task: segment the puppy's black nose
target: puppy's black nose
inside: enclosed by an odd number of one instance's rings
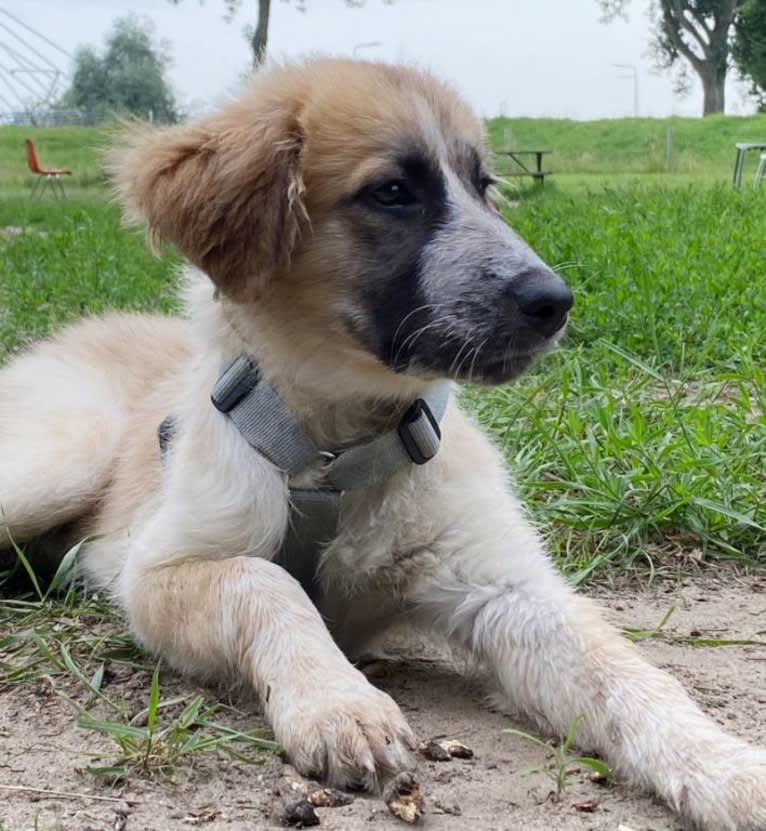
[[[574,302],[573,294],[566,284],[552,271],[528,271],[517,276],[510,281],[507,289],[508,295],[523,316],[526,324],[546,337],[550,337],[562,327]]]

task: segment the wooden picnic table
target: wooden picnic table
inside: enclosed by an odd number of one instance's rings
[[[552,171],[548,170],[543,170],[542,165],[544,156],[553,152],[548,149],[515,149],[498,151],[498,154],[509,157],[512,162],[516,164],[517,168],[503,174],[507,176],[530,176],[543,185],[545,176],[551,175]],[[535,160],[535,166],[531,169],[527,165],[522,157],[534,156]]]
[[[734,185],[738,190],[741,186],[742,175],[746,153],[750,151],[757,150],[762,152],[766,150],[766,142],[738,142],[736,145],[736,155],[733,179]]]

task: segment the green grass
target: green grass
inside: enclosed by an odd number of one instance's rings
[[[604,762],[597,758],[577,754],[574,750],[578,730],[583,720],[583,716],[576,716],[569,725],[566,735],[561,737],[559,741],[546,740],[526,731],[512,728],[504,729],[503,732],[520,738],[544,751],[549,758],[549,762],[521,769],[517,773],[523,776],[542,772],[551,780],[555,788],[554,800],[559,801],[565,791],[570,774],[586,767],[604,783],[610,782],[613,777],[612,771]]]
[[[766,113],[747,117],[723,116],[709,116],[705,118],[629,118],[594,121],[578,121],[548,118],[495,118],[488,123],[491,145],[496,149],[504,149],[506,130],[511,129],[512,147],[551,149],[552,154],[544,164],[558,173],[575,174],[664,174],[666,170],[666,136],[668,127],[673,130],[673,173],[700,176],[729,180],[732,176],[736,142],[753,141],[766,142]],[[749,166],[756,166],[756,155],[750,153]]]
[[[727,557],[753,564],[766,564],[766,382],[763,369],[766,356],[766,293],[762,288],[762,264],[766,259],[766,216],[763,193],[691,186],[684,189],[605,190],[588,194],[553,194],[525,202],[508,215],[515,226],[551,264],[559,264],[578,298],[564,347],[518,384],[489,391],[470,390],[467,396],[508,457],[519,489],[548,535],[549,543],[563,567],[578,580],[615,570],[688,568],[691,562]]]
[[[88,709],[82,708],[78,725],[110,736],[119,748],[118,756],[107,764],[89,766],[86,770],[95,776],[121,780],[135,771],[144,775],[172,778],[178,768],[201,753],[220,749],[237,759],[252,764],[263,763],[263,757],[258,751],[280,752],[281,748],[276,742],[262,738],[260,730],[239,731],[217,722],[214,717],[220,709],[220,704],[207,705],[201,695],[185,696],[163,701],[160,686],[160,666],[158,663],[152,675],[147,707],[131,718],[120,707],[115,707],[117,718],[106,719],[95,717]],[[163,710],[182,707],[175,717],[163,719]],[[95,693],[100,693],[95,683],[89,682]]]
[[[0,203],[0,228],[23,228],[24,232],[3,243],[0,235],[0,360],[27,340],[45,335],[62,324],[85,314],[96,314],[112,308],[135,310],[160,309],[166,312],[174,307],[176,257],[168,251],[159,259],[148,252],[141,234],[120,229],[118,208],[104,200],[44,201],[17,199]]]

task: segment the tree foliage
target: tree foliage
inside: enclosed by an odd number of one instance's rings
[[[178,117],[174,95],[165,75],[169,62],[167,48],[155,41],[150,24],[142,22],[132,16],[116,20],[108,37],[102,54],[98,54],[91,46],[81,47],[76,54],[72,84],[61,103],[84,110],[93,120],[101,120],[115,113],[128,113],[163,122],[175,122]]]
[[[650,13],[653,21],[652,44],[655,58],[659,66],[668,68],[682,62],[696,73],[702,83],[704,95],[703,114],[723,112],[725,105],[725,81],[730,62],[731,37],[738,11],[748,0],[652,0]],[[630,0],[597,0],[607,22],[618,16],[624,16]],[[759,4],[763,0],[753,0]]]
[[[738,10],[735,28],[736,34],[733,45],[733,58],[742,75],[750,79],[752,92],[757,101],[760,110],[766,113],[766,2],[762,0],[747,0]]]

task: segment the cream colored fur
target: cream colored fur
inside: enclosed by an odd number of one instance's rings
[[[401,472],[383,485],[346,496],[338,536],[323,555],[319,611],[285,570],[271,562],[285,533],[289,502],[286,478],[247,445],[234,426],[209,404],[209,393],[226,360],[243,351],[254,354],[306,430],[323,446],[336,448],[389,426],[430,382],[385,371],[318,326],[331,302],[322,294],[258,287],[255,301],[232,289],[229,261],[221,296],[203,274],[189,267],[186,318],[115,316],[78,324],[16,359],[0,373],[0,504],[7,524],[20,542],[66,522],[79,521],[78,532],[95,536],[82,550],[81,569],[94,584],[109,589],[141,642],[183,671],[207,678],[235,675],[257,689],[275,733],[299,771],[318,774],[335,784],[374,787],[390,773],[414,765],[414,736],[393,699],[370,684],[348,659],[391,622],[408,618],[469,651],[491,671],[499,701],[553,735],[562,735],[576,716],[584,716],[577,740],[587,749],[595,749],[628,781],[653,790],[678,812],[709,831],[766,830],[766,751],[726,734],[694,704],[675,680],[646,662],[630,644],[603,622],[593,603],[575,594],[551,565],[538,535],[511,491],[501,455],[453,399],[444,420],[442,449],[431,463]],[[155,428],[169,412],[177,418],[177,433],[163,468]],[[9,538],[0,524],[0,548]],[[434,100],[447,93],[434,86]]]

